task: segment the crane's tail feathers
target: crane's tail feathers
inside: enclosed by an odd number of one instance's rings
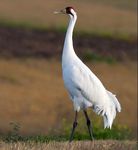
[[[104,124],[104,128],[109,128],[111,129],[113,121],[114,120],[116,116],[116,112],[119,111],[117,112],[121,112],[121,107],[115,95],[114,96],[111,92],[107,91],[107,93],[109,97],[109,101],[108,105],[104,106],[94,105],[93,108],[94,112],[98,114],[98,115],[102,115],[103,116]]]
[[[93,107],[94,112],[98,114],[99,115],[103,116],[104,124],[104,128],[111,128],[112,127],[113,119],[115,118],[116,112],[115,112],[113,108],[113,110],[107,109],[105,109],[101,106],[96,105],[94,106]]]
[[[107,91],[108,95],[111,100],[111,102],[112,100],[114,104],[117,111],[120,112],[121,112],[121,108],[120,104],[117,99],[116,97],[117,96],[113,94],[109,91]]]
[[[107,93],[109,97],[111,104],[110,103],[110,108],[108,109],[107,110],[105,113],[103,117],[104,121],[104,128],[110,128],[111,129],[113,121],[114,120],[116,116],[116,112],[121,112],[121,108],[120,104],[117,99],[116,96],[109,91],[107,91]]]
[[[109,119],[109,116],[106,114],[105,113],[103,117],[104,121],[104,128],[110,128],[111,129],[113,121],[114,120],[110,117]]]

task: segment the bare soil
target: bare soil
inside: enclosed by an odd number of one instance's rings
[[[47,58],[51,57],[55,57],[59,58],[61,56],[65,33],[51,30],[52,31],[36,30],[26,29],[16,28],[0,27],[0,56],[11,57],[43,57]],[[124,40],[108,37],[103,37],[95,35],[88,35],[84,34],[80,35],[75,33],[74,38],[74,44],[75,50],[78,55],[83,58],[86,53],[91,52],[107,57],[109,56],[115,58],[113,59],[122,60],[128,59],[132,60],[136,60],[137,58],[137,45],[136,40],[131,39],[128,41],[129,40]]]

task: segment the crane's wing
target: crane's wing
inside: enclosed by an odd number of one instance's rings
[[[71,73],[72,71],[72,73],[70,77],[71,82],[72,86],[76,87],[81,93],[82,94],[84,98],[93,103],[98,102],[99,100],[101,101],[106,96],[106,91],[103,85],[99,79],[94,75],[88,67],[83,64],[78,66],[77,65],[73,66]]]

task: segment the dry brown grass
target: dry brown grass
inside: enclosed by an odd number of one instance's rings
[[[67,142],[59,142],[41,143],[36,143],[38,144],[31,142],[33,143],[26,143],[22,142],[7,144],[2,142],[1,144],[0,142],[0,150],[119,150],[117,149],[124,150],[135,150],[137,149],[137,145],[135,141],[118,141],[108,140],[104,141],[100,140],[99,141],[95,141],[94,143],[90,141],[81,141],[69,143]]]
[[[8,60],[0,58],[0,63],[0,125],[0,131],[4,132],[9,130],[9,122],[19,122],[21,125],[21,134],[44,134],[48,133],[50,129],[57,129],[61,124],[62,119],[66,118],[71,120],[74,114],[73,108],[63,84],[61,70],[61,65],[59,61],[55,60],[33,59],[12,59]],[[107,88],[116,94],[122,106],[122,112],[118,114],[116,119],[116,123],[120,124],[124,124],[131,128],[136,135],[137,102],[137,98],[136,69],[136,64],[134,63],[115,64],[111,65],[102,63],[88,63],[89,66],[93,71],[101,80]]]
[[[80,0],[76,1],[70,0],[63,0],[57,1],[53,0],[47,1],[49,0],[34,0],[36,1],[28,0],[13,0],[15,1],[7,0],[1,0],[0,3],[0,18],[1,18],[18,22],[28,22],[48,27],[56,27],[65,26],[65,25],[67,21],[66,17],[53,15],[53,11],[64,8],[66,6],[71,5],[75,7],[78,13],[79,18],[77,24],[77,30],[90,31],[94,31],[99,32],[100,30],[105,32],[126,33],[136,35],[137,26],[136,19],[136,11],[133,11],[129,9],[123,9],[119,7],[114,7],[117,5],[111,3],[111,0],[109,3],[104,1],[104,2],[101,1],[97,3],[96,1],[93,2],[89,0],[90,1],[84,1]],[[123,4],[122,3],[118,1],[118,5],[125,5],[123,6],[127,8],[127,7],[136,5],[134,1],[130,2],[123,2]]]

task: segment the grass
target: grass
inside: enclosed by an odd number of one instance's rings
[[[31,29],[44,30],[48,30],[48,28],[46,26],[34,24],[30,22],[22,21],[21,22],[8,20],[3,18],[1,18],[0,21],[0,26],[3,27],[16,28]]]
[[[88,141],[79,141],[70,143],[66,142],[55,142],[43,143],[39,143],[27,142],[29,143],[23,142],[11,143],[9,144],[1,142],[0,146],[0,150],[6,150],[4,149],[13,150],[11,149],[18,150],[23,150],[27,149],[32,150],[65,150],[77,150],[75,149],[84,150],[88,150],[92,149],[97,150],[118,150],[119,147],[122,150],[136,150],[137,148],[137,143],[134,141],[124,141],[108,140],[106,141],[100,140],[98,141],[93,142],[95,143]]]
[[[98,32],[109,33],[120,35],[137,36],[136,33],[137,29],[136,12],[135,5],[136,7],[136,1],[134,0],[130,2],[131,1],[123,1],[125,0],[115,2],[107,0],[103,1],[99,1],[99,2],[87,0],[85,2],[81,0],[75,1],[67,1],[63,0],[59,2],[57,1],[52,0],[50,1],[36,0],[35,3],[31,0],[27,1],[28,0],[20,1],[16,0],[12,1],[8,0],[3,0],[1,1],[0,2],[0,19],[1,24],[7,24],[10,26],[14,25],[14,24],[10,22],[15,22],[15,25],[19,24],[21,26],[29,27],[33,26],[43,28],[54,28],[61,29],[61,30],[65,29],[67,22],[67,17],[58,15],[53,15],[53,11],[63,8],[68,5],[72,4],[76,9],[78,13],[78,17],[77,26],[75,30],[81,32],[93,33]],[[6,23],[1,23],[4,22]]]
[[[86,61],[99,62],[107,62],[105,63],[111,64],[116,63],[116,61],[113,57],[109,56],[103,56],[99,54],[97,54],[91,51],[86,51],[83,56],[83,60]]]
[[[43,134],[47,135],[49,133],[52,135],[59,131],[64,127],[62,123],[63,118],[66,118],[69,122],[69,127],[72,123],[72,119],[74,115],[74,112],[72,108],[72,104],[68,97],[67,93],[64,87],[62,78],[61,69],[61,64],[56,60],[34,59],[7,59],[1,58],[0,61],[0,116],[1,120],[0,125],[0,134],[8,133],[10,129],[9,124],[11,122],[17,122],[21,124],[20,133],[22,135],[39,135]],[[132,63],[119,63],[112,64],[100,63],[88,62],[87,64],[100,79],[109,90],[116,94],[122,106],[122,112],[118,114],[115,123],[132,129],[134,139],[136,136],[137,120],[136,122],[137,103],[136,96],[137,98],[136,85],[136,64]],[[90,114],[92,122],[96,125],[98,121],[102,119],[98,116],[96,120],[96,116],[90,109]],[[85,127],[84,123],[80,130]],[[81,115],[82,116],[80,111],[79,119]],[[129,112],[129,116],[127,115]],[[103,127],[99,127],[102,129]]]
[[[2,135],[0,136],[0,140],[1,140],[7,143],[20,142],[39,142],[43,143],[45,142],[56,141],[60,142],[61,141],[67,141],[69,140],[69,136],[72,128],[72,124],[67,121],[64,120],[64,124],[62,125],[62,129],[58,130],[57,133],[53,133],[53,131],[47,135],[36,135],[32,136],[28,135],[29,136],[24,136],[20,134],[21,125],[19,123],[15,123],[15,122],[10,123],[11,129],[8,134]],[[103,129],[101,125],[97,123],[99,121],[95,121],[95,123],[93,126],[93,134],[95,139],[104,139],[125,140],[131,139],[131,131],[128,127],[124,126],[125,127],[118,125],[113,125],[112,130],[108,129]],[[84,127],[84,119],[83,121],[79,119],[79,126],[76,130],[75,132],[74,139],[75,141],[80,140],[90,140],[90,138],[85,125]]]
[[[94,130],[97,128],[96,133],[100,133],[99,135],[100,137],[99,138],[95,135],[93,136],[97,138],[95,139],[105,139],[103,140],[95,140],[94,142],[90,142],[89,139],[88,135],[84,134],[81,129],[80,132],[75,133],[75,135],[74,139],[72,143],[68,143],[69,139],[68,135],[51,135],[45,136],[47,135],[31,136],[21,136],[19,132],[20,128],[20,125],[17,123],[11,123],[12,129],[9,133],[8,135],[0,137],[0,148],[15,149],[13,150],[20,149],[38,149],[36,150],[43,149],[63,149],[63,150],[72,148],[73,149],[79,148],[80,149],[89,149],[93,148],[96,149],[100,150],[101,149],[114,149],[121,148],[121,150],[126,149],[124,150],[128,149],[135,150],[137,146],[136,142],[134,141],[127,141],[130,131],[126,128],[123,129],[121,126],[121,128],[116,126],[113,127],[112,131],[107,129],[104,131],[97,127],[96,128],[94,126]],[[65,128],[69,127],[68,124],[64,124],[66,125]],[[87,148],[86,148],[85,144],[87,143]],[[103,134],[105,138],[102,137]],[[69,131],[65,132],[68,133],[68,132]],[[59,146],[62,145],[62,147]],[[79,142],[79,146],[78,144]]]

